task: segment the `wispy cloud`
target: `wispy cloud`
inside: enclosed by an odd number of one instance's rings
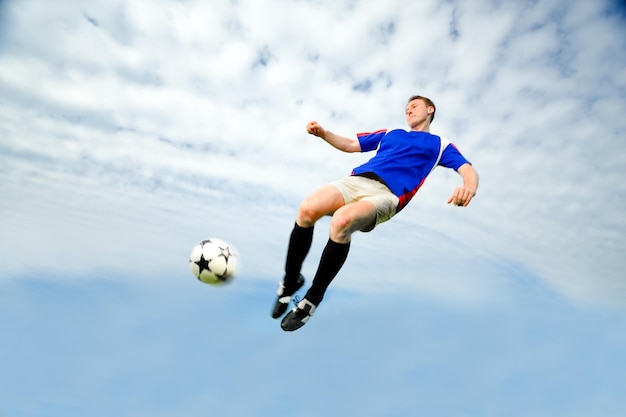
[[[468,264],[511,262],[523,266],[551,288],[572,299],[622,304],[626,294],[620,275],[625,226],[622,214],[625,189],[620,177],[626,154],[623,144],[626,77],[622,55],[625,41],[614,35],[621,18],[598,6],[564,2],[503,5],[487,2],[468,5],[452,2],[357,7],[355,3],[292,2],[276,11],[256,2],[232,3],[166,2],[151,5],[135,2],[65,3],[51,11],[35,0],[3,5],[5,21],[0,70],[2,121],[1,134],[3,191],[2,222],[5,264],[12,274],[22,274],[27,242],[37,239],[37,230],[62,235],[44,216],[51,215],[47,205],[57,206],[70,226],[79,217],[87,224],[106,224],[109,204],[126,219],[122,230],[134,234],[133,246],[104,239],[92,243],[131,252],[141,241],[172,221],[193,229],[202,215],[208,224],[221,223],[220,232],[245,237],[242,231],[258,228],[259,218],[278,212],[290,219],[300,199],[315,188],[348,172],[369,155],[345,155],[306,135],[302,126],[311,118],[342,134],[404,124],[402,109],[408,95],[418,92],[431,96],[439,106],[433,130],[450,138],[471,158],[482,177],[479,196],[469,210],[449,210],[444,201],[460,179],[437,170],[415,202],[386,229],[409,240],[402,230],[413,230],[417,240],[443,245],[437,234],[452,242],[447,248],[450,258],[458,258],[464,245],[482,254]],[[84,247],[79,227],[73,241],[50,250],[45,264],[64,269],[67,257]],[[268,223],[262,233],[273,243],[285,240]],[[169,232],[174,246],[189,247],[188,237]],[[453,282],[463,268],[458,266],[445,273],[440,282]],[[416,255],[408,248],[394,250],[394,262]],[[372,246],[387,233],[383,229],[363,241]],[[268,262],[250,253],[248,264]],[[227,228],[220,219],[239,214]],[[272,255],[279,271],[283,252]],[[152,216],[150,221],[132,216],[133,212]],[[24,27],[41,27],[40,31],[24,31]],[[185,206],[199,211],[186,214]]]

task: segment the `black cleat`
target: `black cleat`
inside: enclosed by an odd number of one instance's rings
[[[302,299],[295,308],[290,311],[283,319],[281,323],[281,328],[285,331],[294,331],[305,325],[313,314],[316,308],[317,307],[306,299]]]
[[[276,319],[284,315],[287,310],[292,295],[300,289],[304,284],[305,280],[302,274],[300,274],[296,282],[295,287],[292,291],[288,292],[285,291],[284,281],[280,283],[280,284],[277,290],[277,294],[278,296],[274,306],[272,314],[272,318]]]

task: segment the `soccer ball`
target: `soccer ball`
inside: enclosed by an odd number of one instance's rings
[[[237,254],[231,245],[219,239],[212,238],[200,242],[193,248],[190,257],[190,267],[192,272],[196,278],[205,283],[215,285],[220,285],[231,281],[234,277],[237,267]]]

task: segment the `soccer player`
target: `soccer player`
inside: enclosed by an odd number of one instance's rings
[[[311,285],[304,297],[281,321],[281,328],[286,331],[294,331],[306,324],[322,300],[329,285],[342,267],[348,255],[352,234],[357,231],[369,232],[379,224],[390,219],[406,206],[422,185],[432,170],[438,166],[454,169],[461,175],[464,184],[455,188],[447,203],[466,208],[476,194],[478,183],[478,175],[472,166],[453,144],[442,137],[429,133],[436,109],[434,103],[426,97],[415,95],[408,100],[405,110],[406,120],[410,130],[382,130],[371,133],[357,134],[355,138],[340,136],[324,128],[314,120],[307,124],[307,133],[321,138],[334,147],[345,152],[365,152],[377,150],[376,154],[367,162],[355,168],[349,176],[322,187],[301,202],[288,245],[284,277],[277,290],[278,295],[272,313],[272,318],[280,318],[286,312],[291,298],[304,284],[301,268],[312,243],[314,225],[322,216],[331,215],[329,239],[322,253],[318,268]]]

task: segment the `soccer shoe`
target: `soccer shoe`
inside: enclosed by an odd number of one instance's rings
[[[291,293],[286,293],[285,291],[284,282],[281,282],[277,290],[277,294],[278,296],[274,306],[272,314],[272,318],[276,319],[282,316],[287,310],[292,295],[301,288],[305,284],[305,280],[302,274],[300,274],[296,282],[295,287]]]
[[[293,331],[298,329],[303,326],[310,318],[313,314],[316,308],[317,307],[306,299],[302,299],[293,310],[290,311],[283,319],[281,323],[281,328],[285,331]]]

